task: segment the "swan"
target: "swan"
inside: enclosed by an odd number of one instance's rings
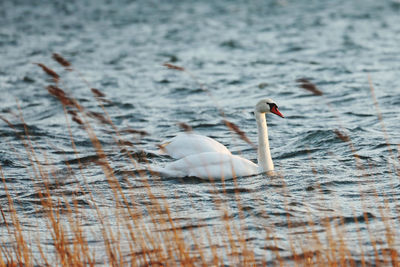
[[[266,114],[272,113],[284,118],[280,112],[276,103],[269,98],[259,100],[255,107],[255,116],[257,124],[258,134],[258,165],[249,160],[233,154],[222,144],[211,138],[191,132],[184,132],[180,133],[170,140],[160,145],[161,150],[176,160],[165,167],[160,172],[168,176],[181,177],[187,177],[194,176],[203,179],[230,179],[234,177],[255,175],[260,173],[273,171],[274,167],[270,152],[268,133],[266,118]]]

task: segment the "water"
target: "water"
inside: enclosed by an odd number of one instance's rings
[[[390,219],[394,236],[398,238],[399,180],[393,172],[393,161],[398,165],[400,87],[398,76],[400,68],[400,4],[396,1],[200,1],[117,1],[71,1],[67,3],[44,1],[34,4],[29,1],[4,1],[0,2],[0,71],[1,115],[13,123],[20,134],[24,134],[24,126],[18,118],[19,106],[41,163],[58,174],[52,193],[62,201],[77,196],[81,186],[88,186],[95,191],[94,201],[103,208],[115,207],[114,198],[101,168],[93,162],[96,154],[85,130],[75,123],[71,124],[75,142],[85,167],[81,175],[66,126],[65,115],[59,102],[44,89],[48,83],[46,75],[32,63],[41,62],[61,73],[63,82],[59,85],[82,103],[90,111],[103,112],[88,87],[100,88],[111,102],[105,108],[118,129],[131,128],[148,132],[143,138],[126,131],[121,135],[136,145],[128,151],[140,156],[145,153],[151,164],[162,165],[172,160],[154,153],[158,144],[180,132],[178,123],[183,122],[193,127],[196,132],[213,137],[234,151],[255,162],[256,152],[223,125],[220,110],[224,112],[225,118],[239,126],[253,142],[257,140],[253,106],[261,96],[273,98],[286,118],[268,117],[271,151],[280,178],[259,176],[240,179],[238,195],[233,181],[214,185],[194,179],[167,179],[160,181],[155,177],[149,176],[155,196],[164,195],[173,213],[183,225],[193,225],[200,236],[205,226],[214,229],[224,228],[215,199],[223,199],[230,217],[237,221],[243,216],[247,228],[246,236],[258,258],[274,262],[277,249],[284,260],[293,259],[291,244],[306,244],[311,222],[324,243],[327,237],[326,222],[339,223],[335,231],[336,236],[342,235],[356,261],[361,261],[360,243],[369,262],[375,263],[374,242],[380,255],[388,248],[381,210]],[[22,141],[6,123],[1,122],[0,162],[20,220],[28,237],[38,232],[44,244],[48,243],[47,229],[41,218],[41,206],[34,188],[35,174]],[[126,162],[123,150],[117,147],[109,126],[96,124],[96,132],[126,193],[138,198],[138,206],[146,204],[145,181],[129,175],[137,169],[146,168],[144,161],[135,167]],[[85,228],[88,232],[90,244],[102,260],[103,255],[98,223],[86,195],[82,193],[80,206],[87,214]],[[51,58],[52,52],[58,52],[68,59],[80,73],[63,71]],[[298,78],[306,78],[315,83],[325,95],[317,96],[298,87]],[[368,74],[372,80],[392,155],[389,151],[368,82]],[[165,61],[186,68],[208,89],[208,94],[190,75],[161,66]],[[352,152],[349,144],[337,138],[336,128],[348,134],[356,152]],[[4,190],[0,191],[1,206],[7,211],[8,204]],[[11,242],[2,223],[2,241],[8,246]],[[356,168],[354,153],[358,155],[365,171]],[[239,195],[244,214],[239,213],[236,200]],[[318,247],[310,245],[309,250],[316,253]],[[109,215],[109,223],[114,227],[113,215]],[[66,163],[70,163],[74,174],[68,170]],[[399,248],[398,240],[390,248]],[[369,219],[369,225],[365,222],[364,211]],[[269,238],[272,234],[279,245]]]

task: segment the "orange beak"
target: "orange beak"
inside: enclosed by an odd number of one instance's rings
[[[275,114],[283,118],[285,117],[281,114],[276,105],[272,106],[272,107],[270,111]]]

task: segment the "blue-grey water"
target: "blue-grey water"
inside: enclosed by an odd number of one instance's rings
[[[224,247],[225,217],[229,217],[237,224],[259,262],[291,261],[298,254],[309,252],[320,255],[334,243],[338,249],[342,241],[356,263],[390,264],[387,251],[400,249],[399,213],[400,209],[400,183],[396,170],[399,166],[400,120],[400,1],[343,1],[238,1],[15,1],[1,0],[0,5],[0,115],[14,125],[14,129],[0,120],[0,163],[4,178],[0,192],[0,202],[6,218],[12,218],[4,185],[12,197],[18,218],[37,258],[42,258],[35,246],[40,239],[50,258],[54,250],[37,192],[40,185],[36,159],[46,172],[55,172],[57,178],[51,178],[51,194],[61,203],[78,199],[82,223],[91,249],[95,251],[98,264],[107,260],[103,239],[92,201],[100,207],[110,228],[125,231],[113,213],[115,199],[100,164],[96,160],[96,153],[85,129],[65,115],[61,103],[45,89],[50,79],[35,63],[42,63],[58,72],[61,77],[60,87],[88,110],[105,114],[90,90],[95,87],[106,94],[105,108],[116,128],[141,130],[149,134],[144,136],[121,130],[121,138],[134,144],[124,149],[117,147],[113,127],[89,119],[126,194],[133,199],[132,205],[139,211],[149,203],[146,186],[148,182],[155,197],[164,196],[177,224],[184,228],[186,242],[192,245],[192,233],[202,239],[204,250]],[[222,119],[235,123],[253,142],[257,142],[257,130],[252,112],[255,103],[261,97],[270,97],[276,101],[285,118],[269,116],[268,122],[272,157],[279,175],[275,178],[262,175],[238,179],[237,185],[232,181],[214,184],[196,179],[161,179],[149,173],[140,178],[136,171],[153,165],[161,166],[173,160],[156,153],[157,145],[181,131],[179,123],[187,123],[197,132],[214,138],[245,158],[256,161],[256,151],[223,124]],[[12,248],[15,238],[7,231],[3,216],[0,229],[2,246]],[[53,53],[59,53],[71,62],[75,71],[67,71],[50,58]],[[308,79],[324,94],[319,96],[299,87],[298,79]],[[36,154],[27,149],[21,113]],[[162,65],[166,62],[183,67],[191,73],[168,69]],[[126,149],[137,158],[148,158],[135,164],[126,159]],[[347,143],[337,137],[336,129],[351,138]],[[379,108],[375,104],[368,80],[370,75]],[[70,125],[77,151],[72,146],[68,125]],[[227,252],[222,262],[232,263]],[[151,219],[143,211],[143,222]],[[90,190],[93,194],[91,199],[83,190]],[[206,229],[214,236],[207,240]]]

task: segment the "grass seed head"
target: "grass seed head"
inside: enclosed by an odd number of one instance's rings
[[[59,54],[55,53],[53,53],[52,58],[61,65],[69,70],[70,70],[71,64],[70,62],[69,62]]]
[[[83,121],[77,116],[72,116],[72,120],[81,125],[83,125]]]
[[[99,90],[95,88],[91,88],[92,93],[96,96],[99,97],[105,97],[106,95],[102,92]]]
[[[109,120],[108,120],[101,114],[96,112],[92,112],[91,111],[87,112],[87,114],[88,116],[96,119],[100,122],[104,124],[110,124]]]
[[[345,133],[337,129],[335,129],[334,132],[338,138],[344,142],[348,142],[350,141],[350,137]]]
[[[33,63],[35,64],[40,67],[41,67],[43,71],[47,74],[52,77],[54,82],[58,83],[60,79],[60,76],[53,70],[47,67],[43,64],[39,63]]]
[[[314,95],[319,96],[323,95],[323,92],[318,89],[316,85],[311,82],[308,79],[302,78],[298,79],[295,81],[298,82],[300,87],[304,89],[313,93]]]
[[[233,131],[244,141],[253,146],[255,145],[248,139],[248,138],[244,132],[235,124],[227,120],[223,120],[223,121],[228,128]]]
[[[64,106],[75,106],[75,101],[68,97],[64,91],[60,88],[56,86],[50,85],[46,87],[46,88],[50,94],[57,98]]]
[[[176,70],[180,71],[184,71],[186,70],[182,67],[177,66],[169,63],[164,63],[163,66],[167,67],[167,68]]]
[[[121,133],[136,134],[138,134],[142,136],[149,135],[146,131],[142,130],[138,130],[129,128],[130,129],[125,129],[118,131]]]
[[[193,131],[192,127],[189,125],[185,123],[181,122],[177,124],[179,125],[178,126],[183,130],[186,132],[190,132]]]

